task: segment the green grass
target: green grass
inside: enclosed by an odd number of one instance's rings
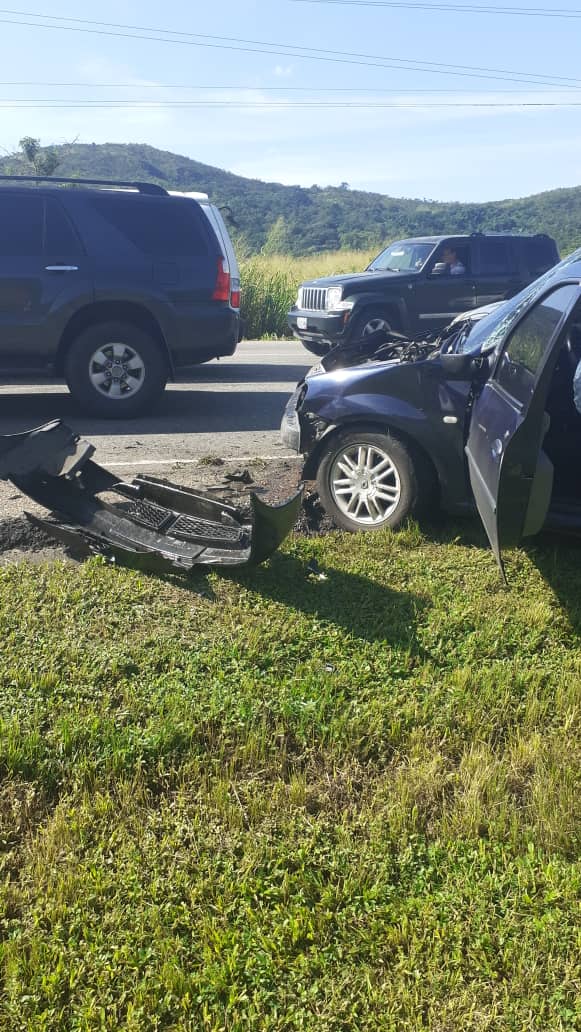
[[[92,561],[82,566],[21,564],[0,570],[0,770],[1,901],[3,981],[0,1028],[8,1030],[282,1030],[572,1032],[580,1027],[580,785],[581,617],[580,545],[546,540],[508,555],[509,591],[505,591],[476,527],[432,539],[413,527],[397,535],[290,539],[267,566],[235,574],[159,580]],[[328,580],[309,576],[306,567],[315,556]]]
[[[287,313],[296,300],[298,287],[303,281],[322,276],[364,270],[374,255],[367,252],[351,251],[337,251],[304,258],[294,258],[287,256],[256,256],[244,259],[241,263],[242,303],[241,311],[244,327],[244,336],[248,339],[267,337],[285,337],[290,335],[287,320]]]

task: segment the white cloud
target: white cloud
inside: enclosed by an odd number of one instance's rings
[[[276,65],[274,69],[274,75],[279,78],[290,78],[293,74],[294,70],[292,65],[284,66],[280,65]]]

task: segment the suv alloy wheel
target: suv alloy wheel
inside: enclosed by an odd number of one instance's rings
[[[96,324],[87,328],[71,344],[65,363],[65,375],[71,393],[84,409],[97,416],[125,418],[148,412],[164,390],[168,374],[167,364],[160,345],[146,332],[132,324],[112,322]]]

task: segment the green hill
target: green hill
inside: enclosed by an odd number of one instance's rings
[[[61,158],[57,171],[62,175],[152,180],[170,188],[207,191],[216,203],[228,206],[232,213],[239,246],[251,254],[264,249],[302,255],[341,248],[372,249],[395,237],[417,234],[488,231],[548,233],[556,239],[562,254],[581,244],[581,187],[553,190],[522,199],[483,203],[444,203],[415,199],[396,198],[342,187],[314,187],[285,186],[242,177],[173,153],[138,144],[76,144],[55,149]],[[0,160],[0,172],[26,171],[24,159],[12,157]]]

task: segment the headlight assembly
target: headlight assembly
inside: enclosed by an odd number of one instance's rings
[[[343,288],[340,286],[334,286],[327,289],[326,306],[328,310],[333,310],[337,308],[342,299]]]

